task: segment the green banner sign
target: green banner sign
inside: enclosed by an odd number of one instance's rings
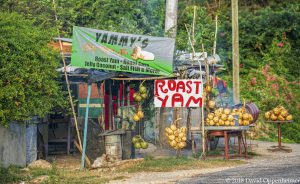
[[[173,56],[175,40],[170,38],[128,34],[112,32],[81,27],[74,26],[73,31],[72,48],[71,65],[83,68],[93,68],[98,69],[119,71],[136,73],[169,76],[173,74]]]

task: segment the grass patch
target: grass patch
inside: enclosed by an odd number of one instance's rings
[[[103,184],[108,182],[111,180],[124,179],[125,177],[111,175],[103,176],[103,173],[99,172],[84,171],[76,170],[60,169],[53,167],[53,169],[43,169],[37,168],[26,171],[19,167],[13,166],[9,166],[11,167],[5,168],[0,167],[0,184],[19,183],[23,181],[27,183],[31,181],[40,176],[45,176],[43,175],[50,176],[48,180],[43,182],[43,184],[80,184],[84,183],[95,184]]]
[[[26,171],[22,170],[22,168],[15,166],[10,166],[7,168],[0,167],[0,184],[15,183],[19,182],[20,181],[26,181],[30,178],[27,173]]]
[[[210,168],[229,166],[231,166],[245,163],[245,162],[237,160],[232,160],[226,161],[222,159],[206,160],[202,160],[190,158],[180,157],[182,158],[172,158],[150,159],[146,159],[145,161],[125,169],[122,171],[126,171],[130,173],[145,171],[146,172],[164,172],[178,170],[189,169]]]
[[[276,137],[274,136],[270,137],[261,137],[257,138],[257,140],[262,141],[273,142],[277,142],[278,140],[277,135]],[[293,144],[298,143],[294,141],[287,138],[283,138],[282,137],[281,142],[285,143],[289,143]]]

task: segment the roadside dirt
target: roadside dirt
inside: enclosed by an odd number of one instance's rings
[[[110,181],[110,184],[120,184],[118,183],[127,184],[169,184],[176,183],[179,181],[183,181],[196,176],[203,175],[216,172],[225,170],[236,167],[243,167],[249,165],[253,166],[258,165],[271,163],[275,160],[281,160],[285,162],[289,162],[289,158],[293,158],[296,156],[300,156],[300,144],[283,144],[290,147],[294,150],[290,153],[282,152],[271,152],[266,149],[271,146],[278,144],[273,142],[251,141],[252,145],[252,152],[258,155],[250,159],[244,160],[248,163],[241,165],[229,167],[210,168],[212,169],[203,168],[188,170],[181,170],[170,172],[148,172],[130,173],[126,174],[127,178],[120,180],[116,180]]]

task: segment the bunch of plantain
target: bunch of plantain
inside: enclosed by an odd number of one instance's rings
[[[265,113],[265,118],[266,120],[275,121],[292,121],[293,119],[292,115],[290,114],[289,114],[288,110],[284,107],[280,105],[271,110]]]
[[[148,92],[147,88],[142,84],[146,81],[144,81],[140,84],[139,89],[139,91],[134,93],[133,96],[134,100],[137,102],[138,102],[139,105],[137,106],[137,110],[135,114],[133,115],[132,119],[136,122],[137,122],[144,118],[144,112],[143,112],[141,107],[140,102],[144,100],[148,97]]]
[[[139,87],[139,91],[134,93],[133,96],[133,97],[136,102],[140,102],[146,99],[148,95],[147,91],[148,91],[146,87],[143,85],[143,82]]]
[[[142,109],[140,105],[137,109],[138,109],[136,113],[134,114],[133,119],[136,123],[137,122],[144,118],[144,111],[143,113]]]
[[[171,124],[170,127],[166,127],[165,130],[165,134],[168,140],[169,145],[176,150],[182,149],[187,146],[186,142],[187,138],[186,136],[187,132],[187,128],[183,126],[184,127],[177,128],[175,124]]]
[[[148,143],[139,135],[137,135],[132,138],[132,143],[136,149],[141,149],[139,148],[146,149],[148,148]]]

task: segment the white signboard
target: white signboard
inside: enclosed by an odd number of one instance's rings
[[[155,80],[154,87],[154,101],[155,107],[202,107],[203,84],[202,84],[200,80],[194,79],[187,79],[183,80]]]

